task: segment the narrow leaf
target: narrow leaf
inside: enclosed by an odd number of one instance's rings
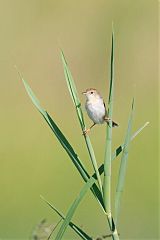
[[[121,153],[124,148],[124,144],[123,144],[119,146],[112,155],[112,161],[116,159],[116,157],[118,157],[120,153]],[[149,123],[150,122],[147,122],[133,134],[130,140],[130,142],[145,128]],[[102,164],[99,168],[98,170],[100,175],[102,175],[104,172],[104,164]],[[96,174],[95,173],[91,176],[94,178],[96,178]]]
[[[85,182],[89,179],[89,175],[85,167],[75,151],[68,141],[64,135],[50,116],[41,106],[39,101],[34,94],[27,82],[23,79],[22,75],[18,72],[24,84],[26,90],[33,103],[42,115],[53,132],[61,144],[68,154],[70,158],[82,177]],[[95,183],[91,189],[91,190],[98,201],[102,207],[103,209],[104,207],[103,202],[102,195]]]
[[[87,240],[92,240],[92,238],[87,234],[79,227],[72,222],[70,220],[69,225],[82,239]],[[41,195],[42,201],[43,199],[45,203],[53,210],[64,220],[66,219],[66,216],[62,215],[64,214],[62,213],[55,207],[50,203],[43,197]]]
[[[148,122],[146,122],[143,126],[136,131],[131,138],[131,142],[144,128],[150,123]]]
[[[50,116],[41,106],[39,102],[33,93],[33,92],[25,80],[23,80],[23,82],[27,92],[35,106],[36,106],[45,119],[48,124],[55,135],[61,144],[68,154],[72,160],[72,161],[80,173],[83,178],[83,179],[87,180],[89,176],[84,166],[78,156],[75,152],[70,144],[64,135],[53,120]]]
[[[119,173],[117,186],[116,190],[115,205],[115,222],[117,223],[120,207],[120,203],[121,197],[124,187],[125,178],[127,165],[128,153],[129,149],[129,145],[131,137],[131,132],[133,119],[134,107],[134,100],[133,98],[131,112],[129,119],[128,126],[125,139],[124,146],[121,159]]]
[[[95,182],[91,189],[93,193],[97,199],[100,204],[103,209],[104,207],[102,195],[100,191],[96,185]],[[79,165],[81,167],[82,167],[83,171],[79,171],[81,172],[80,173],[82,172],[83,174],[83,175],[81,174],[81,175],[86,183],[89,178],[89,175],[83,166],[77,155],[73,155],[76,157],[77,156],[75,163],[78,164],[76,163],[80,164],[78,165],[74,165],[78,167],[76,168],[79,169]],[[56,132],[54,132],[57,137],[57,133],[62,134],[60,130],[57,127],[51,118],[47,112],[47,114],[48,118],[50,123],[52,127],[52,128],[56,130]],[[64,140],[64,142],[66,142],[67,147],[69,143],[68,142],[64,136],[63,134]],[[72,155],[70,155],[70,151],[69,153],[66,148],[65,148],[69,155],[72,160]],[[71,147],[73,151],[74,152],[73,148]],[[81,168],[80,169],[81,170]]]
[[[119,146],[112,155],[112,161],[116,159],[117,156],[121,153],[124,148],[124,144],[123,144]],[[131,141],[146,127],[149,123],[150,122],[147,122],[133,134],[130,140]]]
[[[114,82],[114,34],[112,30],[112,42],[111,49],[110,70],[110,87],[109,91],[108,108],[108,116],[110,120],[106,127],[106,144],[105,149],[104,168],[104,172],[103,191],[103,195],[105,208],[107,213],[110,214],[111,210],[111,154],[112,148],[111,150],[112,138],[112,119],[113,101]]]
[[[141,128],[137,130],[131,138],[130,141],[134,139],[134,137],[136,137],[140,132],[141,131],[143,130],[146,125],[147,127],[147,124],[144,124]],[[52,205],[43,198],[48,205],[64,219],[64,216]],[[91,181],[91,185],[93,185],[96,181],[96,175],[95,172],[92,176]],[[104,166],[103,163],[99,169],[100,176],[104,171]],[[116,156],[114,154],[112,157],[112,160],[114,160]],[[114,225],[115,227],[115,223],[112,227],[112,223],[111,225],[112,229]],[[88,183],[85,184],[88,186]],[[83,197],[84,197],[86,193],[85,193]],[[112,221],[113,223],[113,220],[111,217]],[[71,221],[69,224],[70,226]],[[71,218],[73,216],[72,214]]]
[[[71,222],[69,222],[69,226],[78,234],[84,239],[93,239],[91,238],[87,235],[84,235],[87,233],[85,233],[74,224]],[[60,211],[52,205],[46,200],[42,197],[41,197],[48,205],[49,206],[61,217],[64,219],[67,218],[61,213],[60,212]],[[130,140],[131,141],[148,125],[148,122],[146,123],[133,134]],[[100,175],[104,172],[104,166],[103,164],[99,167],[99,171]],[[96,176],[95,172],[92,176],[92,180],[91,180],[93,184],[93,186],[96,181]],[[114,160],[120,153],[120,151],[118,155],[113,154],[112,156],[112,160]],[[115,224],[113,224],[113,220],[112,218],[112,222],[111,226],[112,228],[114,227],[115,229]],[[125,144],[121,145],[124,146],[124,145]],[[123,148],[124,147],[120,148],[123,149]],[[85,196],[84,194],[83,198]],[[88,184],[87,182],[86,184]]]
[[[69,68],[63,52],[62,50],[61,52],[61,56],[63,64],[64,71],[65,77],[67,84],[71,97],[76,109],[77,114],[82,130],[86,129],[85,128],[85,127],[84,119],[81,107],[81,105],[78,95],[76,87],[70,70]]]
[[[101,179],[99,174],[97,161],[95,155],[94,150],[91,143],[90,139],[88,135],[86,135],[84,136],[86,144],[89,154],[94,170],[96,175],[99,187],[101,192],[102,192],[102,186]]]
[[[82,236],[82,239],[87,240],[92,240],[92,238],[87,235],[84,231],[72,222],[70,222],[69,225],[81,238]],[[41,197],[51,209],[55,211],[64,221],[66,217],[55,207],[50,203],[43,197],[41,195]]]
[[[71,220],[77,208],[87,192],[91,187],[95,181],[95,179],[91,177],[88,181],[84,186],[80,192],[78,196],[73,203],[69,209],[65,219],[55,239],[56,240],[61,240]]]
[[[76,109],[77,115],[83,132],[86,127],[85,126],[82,110],[81,107],[80,99],[79,101],[77,90],[72,76],[63,52],[61,50],[61,54],[63,65],[65,77],[70,94]],[[89,154],[94,170],[97,176],[98,183],[100,188],[101,191],[102,189],[102,185],[100,175],[99,175],[97,162],[92,145],[88,135],[87,137],[86,135],[84,136],[86,144]]]

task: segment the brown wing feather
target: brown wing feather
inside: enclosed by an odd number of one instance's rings
[[[105,114],[104,119],[108,124],[108,118],[107,120],[108,116],[108,113],[105,105],[105,101],[104,103],[103,101],[105,109]],[[112,122],[112,127],[118,127],[119,125],[119,124],[113,121]]]
[[[103,102],[105,109],[105,117],[108,117],[108,113],[106,107],[105,102]]]

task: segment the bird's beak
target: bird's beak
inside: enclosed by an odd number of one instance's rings
[[[88,94],[87,93],[86,91],[81,93],[84,95]]]

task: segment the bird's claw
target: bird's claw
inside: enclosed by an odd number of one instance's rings
[[[106,122],[107,121],[110,121],[112,119],[108,117],[105,117]]]
[[[83,130],[83,134],[81,135],[85,135],[84,136],[88,134],[90,130],[91,129],[85,129],[87,130]]]

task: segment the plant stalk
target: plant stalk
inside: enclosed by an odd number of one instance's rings
[[[94,170],[96,174],[98,183],[101,193],[102,193],[102,185],[100,175],[98,169],[98,167],[96,159],[92,145],[90,140],[88,136],[86,135],[84,136],[86,144],[91,160]]]
[[[110,67],[111,65],[110,76],[110,87],[109,91],[108,108],[108,115],[109,119],[110,119],[106,129],[106,145],[105,149],[104,168],[104,173],[103,190],[103,194],[105,209],[107,214],[110,215],[111,213],[111,165],[112,155],[111,151],[112,151],[111,147],[112,143],[112,116],[113,102],[113,98],[114,80],[114,34],[112,29],[112,39],[111,54]]]
[[[64,72],[68,88],[72,99],[75,106],[77,115],[79,120],[82,131],[86,130],[85,129],[85,124],[81,107],[81,103],[80,102],[75,84],[70,70],[69,68],[63,52],[61,50],[61,55],[64,68]],[[89,154],[93,167],[94,170],[96,174],[98,183],[101,192],[102,194],[102,185],[97,163],[93,148],[89,137],[89,136],[84,135],[86,136],[84,136],[87,147]]]
[[[114,223],[111,213],[110,214],[106,214],[107,216],[107,218],[110,230],[111,230],[112,234],[111,233],[112,240],[119,240],[120,239],[118,233],[118,232]]]

